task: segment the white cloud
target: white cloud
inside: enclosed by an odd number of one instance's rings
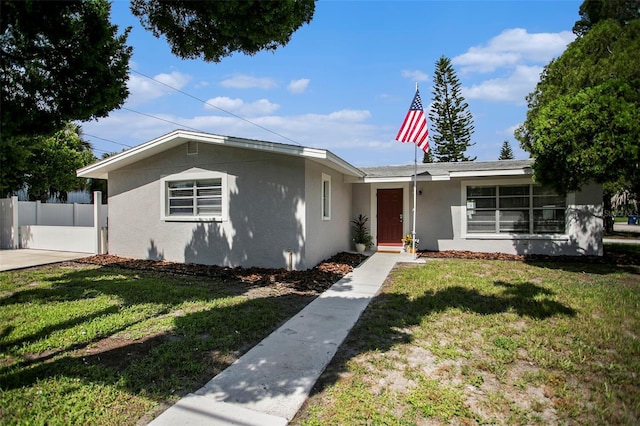
[[[400,75],[404,78],[410,79],[412,81],[428,81],[429,79],[428,75],[425,73],[421,71],[417,70],[403,70]]]
[[[126,111],[113,112],[109,117],[86,123],[83,127],[87,133],[99,135],[104,138],[134,145],[142,143],[179,128],[194,129],[205,132],[285,143],[296,143],[306,146],[335,150],[339,156],[342,150],[352,150],[365,148],[386,151],[391,147],[399,148],[390,135],[397,129],[383,129],[370,122],[371,114],[368,110],[342,110],[324,114],[313,113],[287,116],[275,115],[264,115],[252,117],[247,121],[224,114],[211,114],[188,117],[163,114],[153,114],[164,121]],[[209,101],[241,110],[247,106],[235,99],[217,98]],[[109,150],[114,148],[106,144],[104,149]],[[99,148],[105,142],[96,141]],[[251,105],[261,105],[261,100]],[[390,134],[385,139],[385,132]],[[270,129],[272,133],[264,129]]]
[[[268,78],[260,78],[248,75],[243,74],[239,74],[224,80],[220,83],[223,87],[230,88],[236,88],[243,89],[252,88],[269,89],[277,86],[276,82],[272,79]]]
[[[472,47],[466,52],[453,58],[451,63],[462,67],[462,73],[473,72],[492,72],[499,68],[506,67],[512,67],[522,64],[528,63],[545,64],[555,57],[561,54],[569,43],[574,40],[575,36],[572,32],[566,31],[555,33],[528,33],[526,29],[517,28],[505,30],[497,36],[492,38],[486,45]]]
[[[500,134],[513,138],[515,130],[519,127],[521,123],[520,123],[516,125],[513,125],[499,132],[498,134]]]
[[[232,112],[239,115],[246,116],[254,116],[271,114],[279,109],[280,105],[269,102],[267,99],[261,99],[251,103],[246,103],[240,98],[233,99],[226,97],[217,97],[209,99],[205,105],[205,109],[214,110],[220,109],[224,111]]]
[[[372,116],[368,110],[346,110],[342,110],[330,113],[327,117],[332,120],[343,122],[359,122],[364,121],[370,118]]]
[[[192,78],[188,75],[175,71],[169,74],[162,73],[153,77],[153,80],[133,73],[129,75],[129,79],[127,83],[130,94],[127,103],[133,105],[142,104],[169,94],[176,93],[170,88],[182,89]]]
[[[527,66],[521,65],[516,67],[513,73],[506,77],[492,79],[486,80],[479,84],[473,85],[470,87],[463,87],[463,97],[470,99],[480,99],[499,102],[514,102],[523,106],[526,102],[525,98],[529,93],[533,91],[538,81],[543,68],[539,66]]]
[[[306,91],[309,85],[310,81],[309,79],[299,79],[297,80],[292,80],[289,84],[287,88],[289,92],[297,94],[302,93]]]

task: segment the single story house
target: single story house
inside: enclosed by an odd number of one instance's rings
[[[183,130],[177,130],[79,170],[79,177],[108,179],[109,230],[109,253],[126,257],[229,266],[307,269],[336,253],[353,249],[351,220],[362,213],[370,218],[370,230],[378,249],[401,246],[401,237],[411,232],[412,224],[414,165],[357,168],[327,150]],[[564,255],[603,255],[602,186],[594,184],[563,197],[533,183],[530,160],[421,164],[417,166],[417,216],[416,229],[420,249]]]

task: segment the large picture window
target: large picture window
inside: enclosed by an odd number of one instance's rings
[[[565,234],[565,222],[566,200],[551,190],[537,185],[482,185],[466,187],[466,230],[468,234]]]
[[[189,174],[171,176],[163,179],[163,219],[168,220],[224,220],[226,213],[226,188],[224,176],[218,173],[194,176],[187,178]]]

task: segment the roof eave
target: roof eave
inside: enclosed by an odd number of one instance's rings
[[[532,171],[530,167],[521,168],[500,170],[492,170],[470,171],[450,172],[450,178],[464,178],[489,177],[512,176],[516,176],[531,175]]]
[[[358,169],[327,150],[240,138],[182,130],[177,130],[170,133],[78,170],[77,177],[108,179],[109,172],[144,159],[185,142],[191,141],[229,146],[235,148],[241,148],[301,157],[317,161],[345,174],[357,177],[363,177],[365,173]]]

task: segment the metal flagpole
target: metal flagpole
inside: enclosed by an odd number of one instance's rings
[[[417,143],[414,143],[414,168],[413,191],[413,227],[412,231],[413,259],[415,260],[417,259],[416,246],[416,217],[417,195],[417,184],[416,186],[417,178]]]
[[[413,214],[412,237],[413,259],[415,260],[417,259],[416,246],[416,217],[417,195],[417,146],[418,144],[416,140],[414,143],[414,166],[413,189]],[[418,82],[416,82],[416,94],[418,90]]]

